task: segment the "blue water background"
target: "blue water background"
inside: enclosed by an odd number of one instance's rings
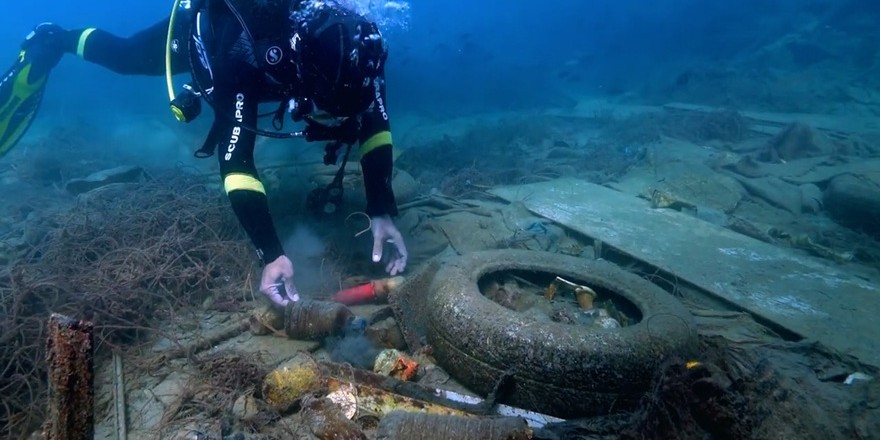
[[[819,0],[751,0],[736,2],[710,2],[695,0],[636,1],[557,0],[544,2],[524,0],[446,1],[411,0],[406,29],[395,25],[385,30],[391,49],[388,74],[391,116],[409,114],[440,118],[480,111],[573,106],[583,96],[614,96],[639,90],[647,82],[670,81],[690,66],[722,65],[771,41],[811,19],[816,11],[831,9],[836,2]],[[125,78],[67,55],[53,74],[38,125],[58,123],[124,124],[138,118],[170,118],[163,78]],[[49,20],[69,28],[96,26],[124,36],[155,23],[169,13],[171,1],[147,1],[105,2],[55,1],[45,2],[16,2],[11,12],[0,15],[0,52],[12,62],[19,43],[35,23]],[[877,4],[865,0],[860,7],[878,9]]]

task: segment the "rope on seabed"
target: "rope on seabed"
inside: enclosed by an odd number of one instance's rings
[[[672,317],[677,319],[688,329],[688,333],[693,336],[697,336],[697,332],[694,327],[690,326],[686,320],[680,316],[671,313],[665,312],[667,313],[660,313],[650,316],[646,321],[646,325],[649,334],[653,334],[651,330],[650,325],[651,320],[658,317],[665,316]]]
[[[363,234],[372,230],[372,221],[370,217],[366,213],[359,211],[351,213],[347,216],[345,220],[346,222],[350,219],[355,216],[362,216],[366,218],[368,224],[366,228],[356,233],[353,237],[358,237]]]

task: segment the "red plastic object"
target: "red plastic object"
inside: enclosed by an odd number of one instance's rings
[[[340,303],[347,305],[360,304],[360,303],[369,302],[377,298],[373,282],[341,290],[334,295],[334,300]]]

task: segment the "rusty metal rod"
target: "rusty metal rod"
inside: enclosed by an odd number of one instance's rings
[[[93,353],[94,349],[93,326],[91,322],[79,321],[63,315],[53,313],[48,320],[47,362],[49,371],[49,406],[48,417],[43,428],[44,438],[48,440],[79,440],[92,439],[94,435]]]

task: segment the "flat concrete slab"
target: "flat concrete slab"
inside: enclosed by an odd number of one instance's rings
[[[576,179],[559,179],[553,181],[494,189],[492,193],[512,202],[521,202],[531,211],[556,222],[674,275],[802,337],[818,341],[841,352],[853,355],[865,363],[880,367],[880,289],[866,277],[854,275],[844,266],[762,242],[673,210],[651,208],[647,202],[634,196]]]
[[[804,123],[823,131],[843,134],[876,131],[880,128],[876,118],[870,117],[848,116],[838,116],[821,114],[801,113],[782,113],[751,111],[739,111],[740,114],[754,124],[761,126],[775,126],[781,128],[795,122]],[[669,110],[693,111],[705,113],[722,110],[721,108],[684,103],[668,103],[662,107]]]

